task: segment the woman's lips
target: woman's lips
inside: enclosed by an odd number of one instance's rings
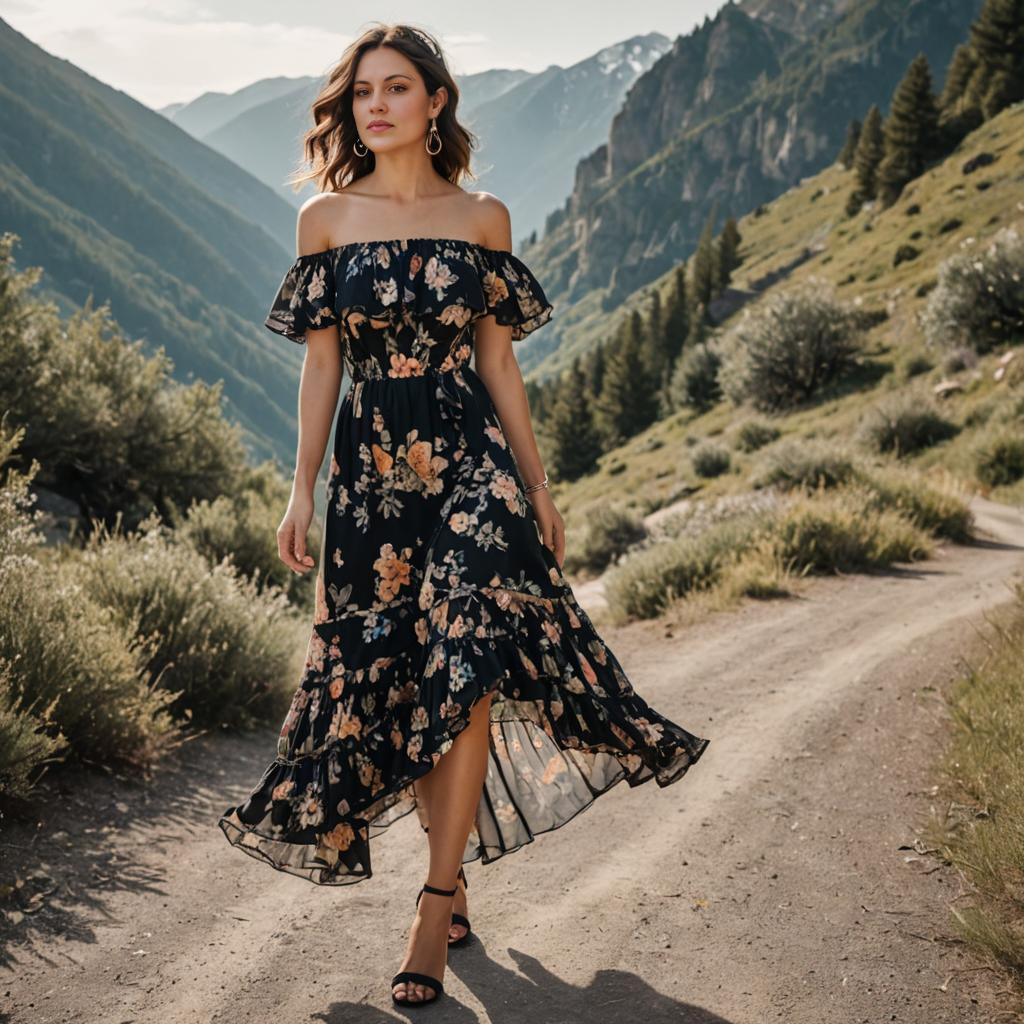
[[[394,126],[388,124],[372,124],[367,128],[371,131],[381,131],[389,129]]]

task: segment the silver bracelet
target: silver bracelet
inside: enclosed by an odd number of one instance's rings
[[[547,487],[548,483],[548,475],[545,473],[544,479],[539,483],[529,486],[524,489],[524,493],[528,494],[540,489]]]

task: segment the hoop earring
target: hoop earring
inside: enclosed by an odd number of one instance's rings
[[[434,156],[440,153],[443,146],[443,142],[436,126],[436,116],[432,118],[432,125],[427,135],[425,146],[427,152]],[[431,137],[436,138],[436,149],[431,149]]]
[[[367,147],[363,144],[361,139],[358,137],[353,145],[353,149],[357,156],[361,158],[366,156],[368,152]],[[360,146],[362,146],[362,151],[360,151]]]

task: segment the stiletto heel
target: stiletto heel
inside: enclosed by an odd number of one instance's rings
[[[471,933],[471,925],[468,917],[459,913],[453,911],[452,916],[452,924],[460,925],[466,929],[465,933],[456,939],[448,939],[448,948],[452,948],[465,945],[469,940]],[[468,892],[468,880],[466,875],[462,866],[460,865],[457,879],[461,878],[464,887]],[[422,826],[424,832],[429,833],[429,826]],[[417,904],[419,900],[419,896],[417,896]]]
[[[438,979],[422,973],[411,971],[401,971],[394,976],[391,981],[392,998],[394,1005],[407,1006],[418,1006],[434,1002],[444,994],[443,983]],[[394,992],[394,987],[401,982],[411,982],[428,987],[434,991],[434,995],[423,999],[410,1000],[406,997],[399,997]],[[457,887],[450,890],[441,889],[424,883],[417,897],[417,906],[421,895],[425,892],[451,897],[456,893]]]

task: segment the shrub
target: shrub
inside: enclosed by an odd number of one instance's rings
[[[730,454],[727,448],[720,444],[708,441],[697,446],[690,454],[695,473],[702,478],[710,478],[720,475],[729,469],[730,461]]]
[[[262,585],[271,584],[284,588],[293,604],[299,606],[312,604],[315,573],[297,574],[282,562],[278,554],[276,531],[289,497],[289,486],[270,460],[257,467],[246,468],[236,491],[215,498],[193,502],[184,517],[176,513],[171,521],[179,537],[188,541],[213,564],[229,557],[243,575],[252,576]],[[315,521],[307,539],[307,551],[314,552],[322,542],[322,533]]]
[[[795,570],[821,574],[857,571],[898,561],[910,561],[928,556],[933,546],[927,534],[894,509],[880,508],[874,495],[869,491],[855,487],[802,495],[779,516],[774,533],[776,556]]]
[[[718,376],[724,392],[736,403],[749,399],[756,408],[766,411],[787,408],[811,397],[846,373],[853,366],[858,350],[857,333],[848,310],[835,299],[830,285],[813,277],[802,285],[774,295],[745,311],[740,321],[722,340],[722,366]]]
[[[233,491],[240,466],[246,464],[241,429],[224,417],[221,407],[222,383],[181,384],[171,378],[172,363],[162,350],[147,357],[142,341],[128,342],[107,307],[79,309],[63,321],[56,306],[28,296],[38,277],[38,267],[14,273],[11,235],[0,236],[0,322],[4,323],[0,352],[0,409],[9,410],[12,424],[27,427],[21,457],[39,461],[39,483],[81,505],[83,524],[92,516],[111,522],[116,515],[133,525],[155,507],[167,513],[172,503],[182,507],[192,500]]]
[[[941,536],[963,544],[974,537],[974,517],[969,507],[969,494],[949,478],[945,487],[932,486],[924,477],[901,467],[873,470],[862,477],[864,485],[874,495],[873,504],[879,508],[890,508],[903,515],[915,525],[931,534]]]
[[[913,245],[906,243],[899,246],[896,251],[893,258],[893,266],[896,267],[902,263],[912,261],[920,255],[920,250]],[[915,233],[915,237],[919,237],[919,233]]]
[[[598,505],[587,515],[587,523],[580,540],[580,551],[573,556],[572,567],[585,569],[591,572],[601,572],[631,547],[643,541],[647,534],[642,517],[621,505],[603,503]]]
[[[756,519],[737,517],[715,524],[700,534],[684,536],[652,546],[629,556],[609,573],[605,583],[605,595],[611,609],[621,618],[655,618],[674,601],[694,591],[708,588],[716,582],[722,572],[753,540],[758,528]]]
[[[173,712],[197,725],[239,727],[265,723],[281,713],[287,695],[292,691],[294,621],[289,615],[286,594],[272,585],[261,590],[254,580],[241,576],[228,559],[211,567],[206,558],[151,516],[135,531],[124,533],[99,527],[89,539],[84,551],[73,560],[87,595],[110,610],[120,624],[133,627],[145,643],[145,674],[153,684],[174,692]]]
[[[875,452],[892,452],[899,456],[912,454],[954,436],[959,430],[932,402],[910,393],[900,392],[885,397],[866,415],[858,430],[857,439]]]
[[[91,599],[71,573],[58,571],[41,560],[43,552],[37,514],[30,514],[29,484],[37,469],[35,462],[25,476],[9,468],[0,487],[0,633],[0,722],[2,757],[0,764],[1,785],[23,795],[38,767],[58,751],[91,763],[145,766],[170,747],[175,729],[165,709],[170,696],[152,691],[143,677],[141,655],[131,627],[120,624],[104,605]],[[0,465],[7,463],[23,432],[7,433],[6,423],[0,433]]]
[[[778,427],[762,419],[750,418],[738,428],[736,436],[736,446],[738,450],[746,452],[753,452],[777,439],[781,435]]]
[[[851,481],[857,478],[858,470],[851,456],[842,450],[824,442],[801,439],[787,439],[765,452],[759,469],[752,479],[752,486],[759,488],[776,485],[786,489],[802,488],[815,489],[820,486],[835,487]]]
[[[972,239],[940,266],[937,285],[930,295],[922,315],[922,323],[929,343],[947,347],[968,346],[979,352],[987,352],[999,345],[1010,344],[1024,340],[1024,242],[1016,229],[1008,227],[999,230],[985,248],[974,245]]]
[[[1019,429],[1004,428],[992,436],[986,438],[975,450],[975,474],[980,481],[989,486],[999,486],[1013,483],[1024,477],[1024,436]]]
[[[708,408],[718,401],[721,396],[718,375],[720,360],[717,352],[711,344],[701,341],[688,348],[679,359],[674,367],[670,383],[670,395],[673,406],[677,408],[687,406],[700,410]]]

